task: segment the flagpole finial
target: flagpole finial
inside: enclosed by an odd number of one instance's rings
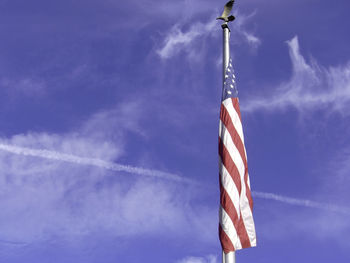
[[[221,16],[216,18],[218,20],[222,20],[225,22],[222,25],[223,28],[228,28],[228,27],[227,23],[232,21],[235,20],[235,16],[231,15],[230,14],[232,10],[234,2],[234,0],[230,0],[225,4],[223,12]]]

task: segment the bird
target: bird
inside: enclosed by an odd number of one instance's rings
[[[231,0],[227,2],[224,7],[224,10],[221,16],[215,19],[220,20],[224,20],[225,22],[229,22],[234,20],[236,18],[232,15],[230,15],[231,12],[233,7],[234,1],[235,0]]]

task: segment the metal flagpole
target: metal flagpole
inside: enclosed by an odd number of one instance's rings
[[[228,26],[228,22],[232,22],[235,18],[231,13],[235,0],[230,0],[224,5],[224,10],[221,16],[216,19],[223,20],[224,22],[221,26],[223,30],[223,92],[225,88],[226,73],[226,70],[229,65],[230,55],[229,42],[230,34],[230,30]],[[222,253],[222,263],[235,263],[235,252],[230,252],[226,254],[223,250]]]
[[[230,252],[226,254],[223,250],[222,253],[222,263],[234,263],[236,262],[235,257],[235,252]]]
[[[229,64],[230,54],[229,42],[230,34],[230,30],[228,26],[227,22],[224,22],[221,27],[222,27],[223,31],[223,89],[225,84],[224,85],[225,80],[226,70]],[[226,254],[223,250],[222,253],[222,263],[235,263],[235,252],[231,252]]]
[[[226,70],[229,64],[230,53],[229,42],[230,34],[230,30],[227,24],[227,22],[226,22],[222,24],[223,34],[223,84],[224,86]]]

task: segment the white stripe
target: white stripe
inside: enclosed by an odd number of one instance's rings
[[[221,159],[219,155],[219,168],[222,185],[226,191],[232,201],[237,213],[239,219],[240,215],[240,204],[239,199],[240,199],[238,190],[232,178],[223,164]]]
[[[244,139],[242,125],[238,114],[234,108],[232,103],[232,99],[230,98],[227,99],[222,102],[229,114],[234,126],[238,133],[244,145]]]
[[[248,173],[247,182],[249,189],[251,189],[250,184],[250,178]]]
[[[242,181],[242,189],[240,199],[240,207],[242,215],[243,222],[249,238],[251,245],[252,246],[256,246],[256,238],[255,227],[252,212],[249,203],[249,201],[246,195],[246,187],[244,181]]]
[[[244,153],[247,161],[247,156],[244,141],[243,129],[242,124],[240,118],[234,107],[233,108],[232,99],[230,98],[227,99],[222,102],[222,103],[228,112],[232,121],[233,125],[235,128],[242,142],[244,149]]]
[[[222,121],[220,119],[219,131],[220,137],[222,141],[229,153],[239,172],[241,180],[245,181],[244,180],[245,170],[245,166],[240,154],[235,144],[234,143],[230,134]]]
[[[238,237],[236,230],[231,219],[223,208],[224,207],[220,206],[220,212],[219,210],[220,216],[219,215],[220,220],[220,224],[222,228],[223,232],[224,231],[231,241],[236,251],[237,250],[242,248],[242,246],[240,240]]]
[[[244,191],[244,194],[245,198],[242,198],[240,199],[241,203],[241,207],[240,205],[242,216],[243,222],[249,238],[251,245],[252,246],[256,246],[256,235],[254,222],[252,212],[250,208],[249,204]],[[243,195],[243,190],[242,193]]]

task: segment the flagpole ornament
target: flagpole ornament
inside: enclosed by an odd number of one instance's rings
[[[234,4],[234,0],[231,0],[225,4],[223,13],[222,14],[220,17],[217,17],[217,20],[222,20],[227,23],[233,21],[235,18],[235,16],[231,15],[230,14],[232,10]]]

